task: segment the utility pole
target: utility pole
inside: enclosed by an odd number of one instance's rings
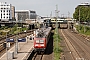
[[[8,47],[7,46],[8,42],[6,41],[6,48],[7,56],[7,60],[8,60]],[[7,31],[6,33],[6,38],[7,40]]]
[[[57,23],[58,15],[58,11],[59,13],[58,9],[58,5],[56,5],[56,28],[57,40],[57,53],[58,51],[58,21]]]
[[[58,9],[58,5],[56,5],[56,29],[58,29],[58,21],[57,23],[58,15],[58,11],[59,13]]]
[[[8,46],[7,37],[7,33],[10,31],[8,30],[4,30],[2,31],[6,33],[6,60],[8,60]]]
[[[81,28],[80,23],[80,7],[79,10],[79,33],[80,31],[80,26]]]
[[[51,10],[50,18],[52,18],[52,12]]]
[[[79,26],[80,24],[80,7],[79,9]]]
[[[23,15],[21,15],[21,31],[19,32],[22,32],[23,24],[22,25],[23,19]]]
[[[70,18],[70,12],[68,10],[68,18]]]
[[[50,21],[52,20],[52,10],[50,16]],[[49,26],[51,26],[51,22],[49,24]]]
[[[17,31],[16,36],[15,47],[15,54],[19,53],[18,52],[18,39],[17,41],[18,37],[18,33]],[[16,23],[16,27],[18,27],[17,21]],[[17,29],[18,31],[18,28]]]

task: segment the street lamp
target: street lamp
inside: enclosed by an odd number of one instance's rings
[[[8,60],[8,52],[7,43],[9,42],[6,41],[6,47],[7,59]],[[7,40],[7,33],[11,30],[4,30],[2,31],[6,33],[6,38]]]

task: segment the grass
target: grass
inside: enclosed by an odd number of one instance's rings
[[[89,35],[90,37],[90,27],[81,25],[82,26],[76,25],[78,26],[75,26],[78,32],[82,34]]]
[[[53,48],[54,54],[54,60],[60,60],[60,54],[62,51],[62,50],[60,46],[60,42],[61,40],[59,34],[56,33],[56,28],[53,36],[54,42],[54,50]]]
[[[7,35],[6,34],[6,33],[2,31],[4,30],[11,30],[7,33],[10,34],[18,34],[16,33],[22,32],[26,30],[26,28],[24,27],[20,29],[17,29],[17,27],[11,27],[13,28],[1,29],[0,30],[0,37],[3,36]],[[21,30],[22,30],[23,31],[21,31]]]

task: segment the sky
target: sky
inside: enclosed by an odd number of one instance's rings
[[[56,4],[58,6],[59,16],[63,16],[62,15],[66,17],[66,15],[67,17],[69,12],[71,14],[68,16],[72,17],[75,10],[75,6],[76,8],[78,4],[86,2],[90,2],[89,0],[0,0],[0,2],[6,2],[12,4],[14,7],[15,5],[15,10],[32,10],[36,11],[37,15],[44,16],[48,16],[49,17],[52,11],[52,16],[55,16]]]

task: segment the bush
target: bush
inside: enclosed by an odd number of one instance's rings
[[[86,35],[90,35],[90,27],[82,25],[80,26],[77,25],[76,28],[78,32]]]

